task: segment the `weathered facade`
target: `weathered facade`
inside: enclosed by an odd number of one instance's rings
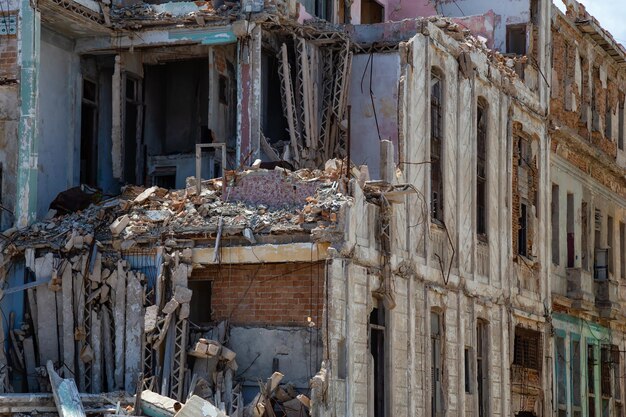
[[[193,415],[196,406],[233,416],[411,416],[620,417],[623,413],[623,278],[626,274],[624,111],[624,49],[575,1],[569,0],[564,14],[549,0],[353,1],[128,2],[43,0],[11,6],[0,54],[1,141],[2,237],[4,348],[0,355],[0,390],[0,413],[56,411],[49,392],[55,389],[55,372],[74,381],[88,412],[121,413],[110,402],[133,403],[135,413],[156,417]]]

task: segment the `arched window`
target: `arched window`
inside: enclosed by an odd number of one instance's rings
[[[442,167],[443,145],[443,87],[442,78],[434,72],[431,79],[431,104],[430,109],[431,131],[430,149],[431,171],[431,213],[432,219],[441,222],[444,220],[443,209],[444,200],[443,195],[443,174]]]

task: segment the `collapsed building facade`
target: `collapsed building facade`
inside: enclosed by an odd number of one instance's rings
[[[2,174],[4,310],[5,348],[0,359],[1,413],[53,412],[48,360],[62,377],[74,379],[87,412],[123,413],[118,404],[133,404],[128,413],[150,415],[155,394],[186,405],[195,394],[227,415],[405,416],[476,416],[621,415],[620,353],[623,349],[620,308],[621,243],[623,98],[620,94],[622,49],[576,2],[568,3],[567,16],[546,0],[492,2],[472,0],[418,2],[384,1],[103,2],[42,0],[11,5],[2,55],[9,63],[0,94],[8,110],[1,123],[7,145],[2,162]],[[161,416],[194,412],[171,405]]]

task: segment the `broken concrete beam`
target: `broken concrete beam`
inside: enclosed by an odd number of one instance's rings
[[[63,379],[55,372],[52,361],[48,360],[46,366],[52,389],[54,400],[60,417],[85,417],[85,413],[77,387],[73,379]]]
[[[137,380],[138,376],[141,371],[142,353],[143,314],[143,307],[144,297],[143,293],[144,289],[136,275],[131,270],[127,277],[128,281],[126,291],[125,349],[124,366],[125,371],[124,380],[125,392],[135,392],[137,388]]]
[[[193,292],[191,289],[181,286],[176,286],[174,294],[174,298],[177,302],[181,304],[185,303],[189,303],[191,300]]]
[[[128,215],[124,215],[119,217],[109,226],[112,235],[116,236],[120,234],[126,227],[130,222],[130,219]]]
[[[226,360],[227,361],[231,361],[235,359],[236,355],[237,354],[233,351],[223,346],[222,345],[221,354],[222,359]]]
[[[145,390],[141,392],[141,412],[148,417],[172,417],[182,408],[182,404],[168,397],[160,395],[149,390]]]
[[[150,197],[158,188],[157,186],[153,186],[149,188],[148,188],[141,193],[134,199],[134,203],[142,204],[140,203],[142,203]]]
[[[394,154],[394,150],[393,143],[388,140],[381,140],[380,143],[380,164],[381,180],[392,185],[395,181],[395,171]]]
[[[184,405],[176,415],[178,417],[196,417],[200,416],[211,417],[228,417],[223,411],[216,407],[208,401],[203,399],[196,395],[193,395]]]
[[[145,333],[149,333],[155,330],[157,321],[158,313],[158,306],[154,305],[146,308],[146,311],[144,317],[144,329]]]
[[[115,383],[116,389],[122,389],[124,386],[124,371],[125,369],[124,360],[125,340],[124,335],[125,331],[126,303],[126,274],[123,261],[119,260],[117,264],[117,281],[115,289],[115,296],[113,308],[113,318],[115,329],[114,342],[115,340]]]
[[[36,288],[37,320],[37,330],[40,364],[51,360],[56,363],[59,359],[58,338],[57,314],[51,313],[56,311],[56,301],[55,292],[51,291],[47,286],[41,286]],[[49,252],[46,256],[35,259],[35,274],[37,279],[47,278],[52,276],[53,262],[53,254]]]
[[[269,378],[267,383],[266,386],[266,392],[271,394],[272,393],[278,388],[280,382],[284,377],[283,373],[278,372],[274,372],[270,378]]]
[[[170,314],[174,313],[180,304],[175,298],[172,298],[171,300],[166,303],[162,310],[163,314]]]
[[[180,320],[189,318],[190,312],[190,304],[188,303],[184,303],[180,305],[180,308],[178,316]]]
[[[65,378],[75,375],[74,362],[75,351],[74,328],[73,290],[73,281],[72,268],[70,263],[66,261],[63,265],[62,280],[62,303],[63,337],[63,358],[65,365],[63,370]]]

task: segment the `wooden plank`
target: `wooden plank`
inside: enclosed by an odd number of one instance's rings
[[[120,260],[117,265],[117,284],[115,289],[114,310],[113,315],[115,330],[115,371],[114,376],[116,389],[120,390],[124,388],[124,376],[125,368],[124,364],[125,328],[126,304],[126,273],[124,270],[124,261]]]
[[[62,267],[62,304],[63,336],[63,363],[64,361],[63,373],[65,377],[73,377],[75,373],[74,359],[75,355],[74,322],[73,295],[73,281],[72,266],[67,260]]]
[[[137,378],[141,372],[142,366],[142,340],[144,320],[143,303],[143,288],[137,276],[130,270],[127,276],[126,301],[125,354],[124,360],[125,378],[124,384],[126,392],[136,392]]]
[[[79,393],[75,383],[73,379],[63,379],[55,372],[52,361],[48,360],[46,366],[49,378],[51,383],[54,400],[60,417],[85,417],[86,415],[82,405]]]
[[[290,136],[290,142],[292,150],[292,156],[295,161],[299,161],[299,153],[298,140],[296,134],[295,113],[293,91],[290,68],[289,64],[287,47],[284,42],[281,47],[281,65],[283,88],[285,98],[284,98],[287,115],[288,128]]]
[[[23,340],[23,346],[25,366],[26,371],[27,375],[27,383],[29,392],[39,392],[39,386],[36,371],[37,364],[36,363],[35,353],[34,342],[32,337],[28,337]]]
[[[56,294],[46,286],[37,287],[35,294],[38,313],[37,312],[38,319],[36,323],[39,343],[39,355],[40,363],[46,363],[49,359],[56,363],[59,359],[58,339],[58,331],[56,314],[50,312],[56,312]],[[52,276],[53,262],[53,254],[49,252],[46,256],[35,259],[35,271],[36,279],[48,278]]]

